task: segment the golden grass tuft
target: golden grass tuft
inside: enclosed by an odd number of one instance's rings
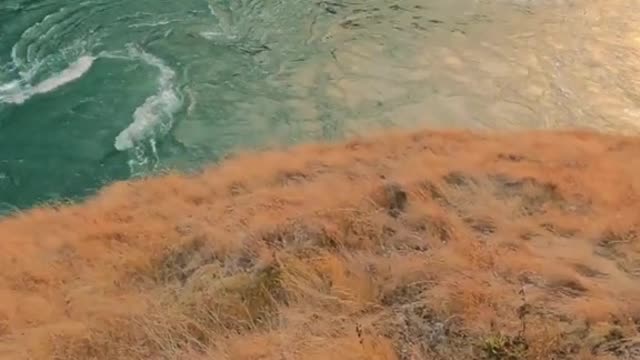
[[[637,359],[640,345],[640,139],[581,132],[545,132],[498,134],[426,131],[354,140],[344,144],[302,146],[291,150],[241,155],[195,175],[170,174],[160,177],[114,184],[84,203],[65,207],[35,209],[0,220],[0,359],[187,359],[319,359]]]

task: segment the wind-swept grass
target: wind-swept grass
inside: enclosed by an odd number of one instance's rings
[[[175,174],[133,182],[114,184],[83,204],[35,209],[0,221],[0,359],[385,359],[634,359],[640,348],[640,139],[575,132],[540,132],[493,135],[458,132],[417,132],[354,140],[345,144],[303,146],[288,151],[244,154],[192,177]]]

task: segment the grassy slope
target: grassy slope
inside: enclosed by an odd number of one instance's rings
[[[565,359],[633,359],[640,351],[640,238],[640,139],[581,133],[527,133],[500,135],[420,132],[353,141],[342,145],[309,145],[289,151],[244,155],[195,176],[170,175],[136,182],[115,184],[85,204],[54,209],[35,209],[0,223],[0,358],[5,359],[357,359]]]

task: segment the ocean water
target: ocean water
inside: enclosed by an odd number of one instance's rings
[[[83,198],[112,181],[147,175],[166,169],[191,170],[217,161],[233,150],[332,139],[397,126],[414,127],[492,129],[583,127],[635,133],[640,122],[640,33],[640,3],[629,0],[592,1],[510,0],[330,0],[136,0],[1,0],[0,5],[0,214],[46,202]]]

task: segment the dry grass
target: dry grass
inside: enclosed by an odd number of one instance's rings
[[[442,133],[420,132],[353,141],[340,145],[308,145],[290,151],[243,155],[194,176],[171,175],[112,186],[84,204],[59,208],[35,209],[0,222],[0,359],[279,359],[639,359],[640,344],[640,139],[574,132],[483,135],[460,132]]]

